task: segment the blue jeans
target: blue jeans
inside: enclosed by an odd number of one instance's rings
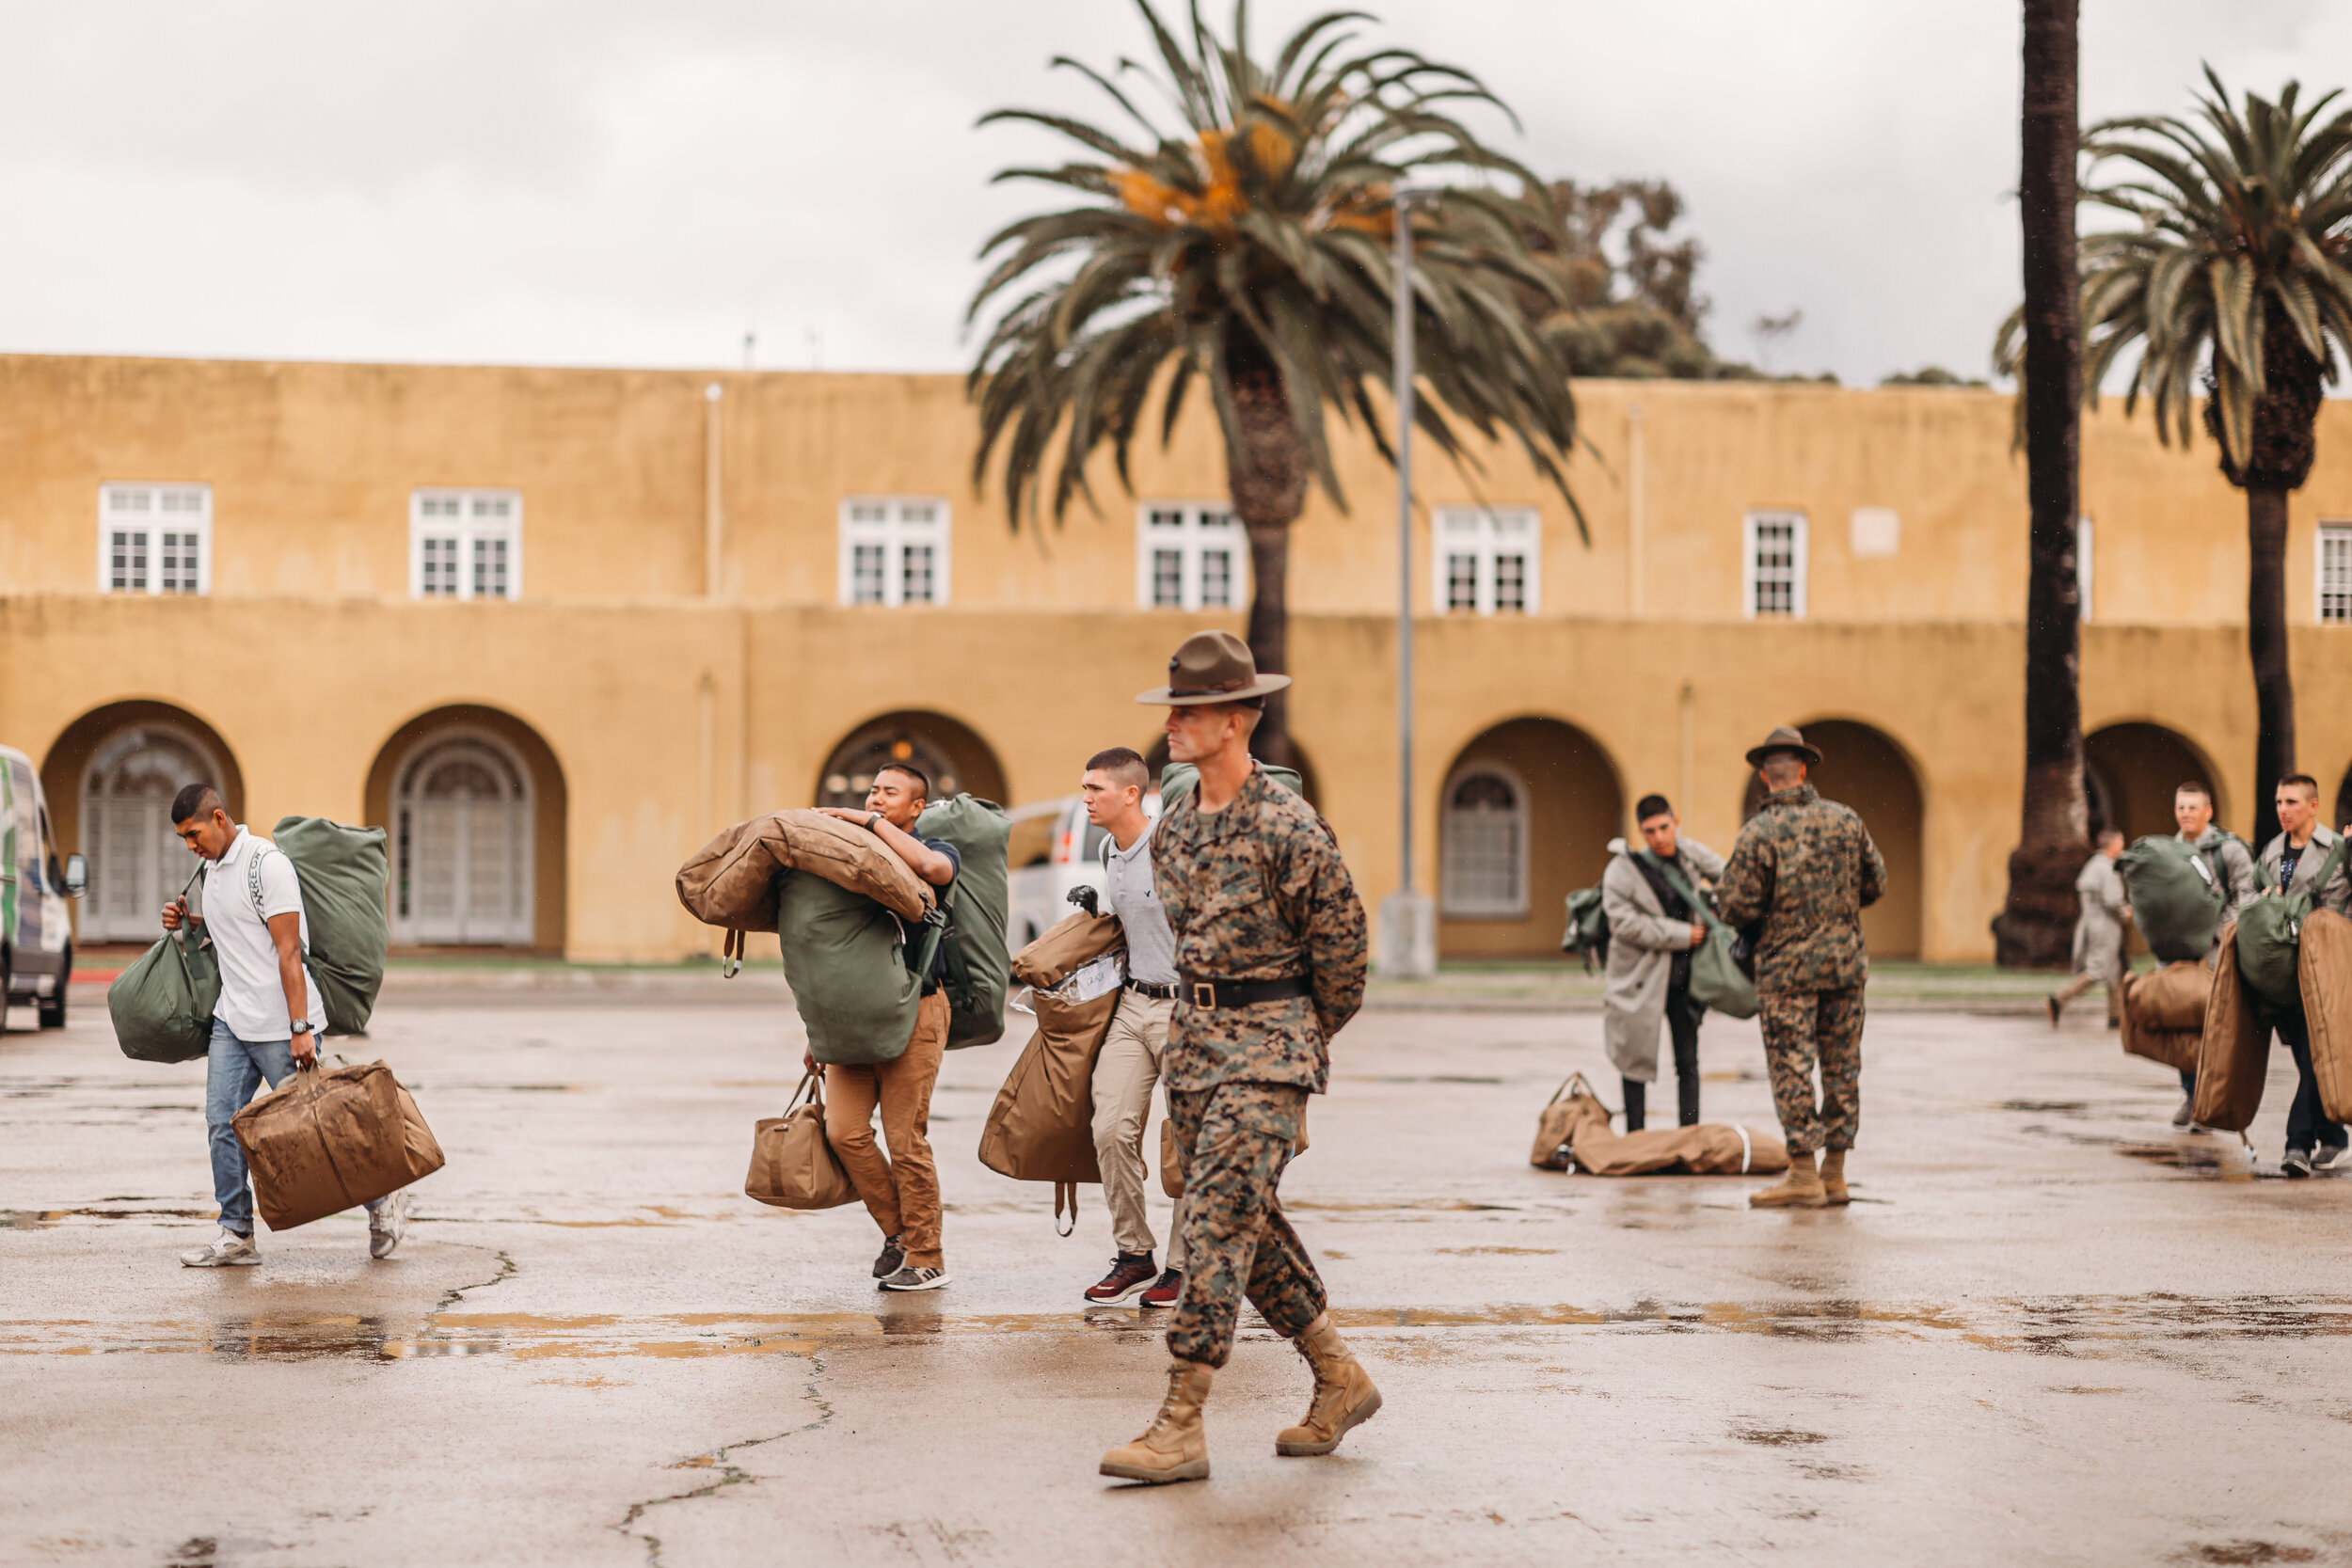
[[[207,1061],[206,1113],[215,1191],[221,1227],[249,1238],[254,1232],[254,1213],[245,1153],[234,1133],[231,1118],[251,1101],[262,1082],[275,1088],[294,1071],[290,1039],[246,1041],[234,1036],[224,1021],[215,1018]]]

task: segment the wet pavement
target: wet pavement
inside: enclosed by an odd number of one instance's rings
[[[1079,1303],[1113,1249],[1095,1188],[1073,1239],[1053,1234],[1049,1189],[997,1178],[973,1153],[1012,1043],[951,1055],[935,1106],[953,1286],[931,1295],[880,1297],[866,1271],[878,1240],[860,1209],[787,1214],[739,1196],[753,1118],[779,1112],[798,1077],[799,1029],[767,992],[732,1001],[713,979],[707,1006],[675,997],[513,1000],[412,990],[382,1013],[369,1048],[400,1069],[447,1151],[395,1259],[371,1263],[357,1213],[263,1239],[258,1269],[184,1271],[172,1256],[211,1233],[199,1066],[148,1068],[120,1058],[96,1005],[61,1036],[19,1028],[0,1040],[0,1561],[165,1564],[738,1563],[1690,1562],[2352,1563],[2352,1280],[2344,1242],[2352,1175],[2280,1180],[2275,1167],[2291,1072],[2280,1051],[2253,1145],[2170,1132],[2178,1087],[2095,1025],[1918,1012],[1882,1015],[1869,1030],[1851,1210],[1751,1213],[1740,1178],[1600,1180],[1526,1165],[1536,1110],[1571,1067],[1614,1096],[1594,1014],[1383,1009],[1349,1028],[1284,1195],[1387,1404],[1330,1459],[1278,1460],[1271,1436],[1305,1408],[1305,1370],[1262,1326],[1248,1328],[1207,1408],[1215,1480],[1159,1491],[1103,1482],[1093,1463],[1149,1420],[1165,1360],[1152,1314]],[[1753,1025],[1710,1020],[1703,1036],[1708,1118],[1773,1124]]]

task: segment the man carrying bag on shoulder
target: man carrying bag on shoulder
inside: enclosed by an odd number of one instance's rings
[[[1635,818],[1645,847],[1614,855],[1602,879],[1602,902],[1611,928],[1604,1005],[1604,1036],[1609,1056],[1621,1074],[1627,1132],[1645,1129],[1646,1086],[1659,1077],[1658,1032],[1662,1021],[1671,1036],[1677,1079],[1679,1126],[1695,1126],[1699,1119],[1698,1023],[1705,1008],[1691,999],[1692,952],[1707,941],[1708,927],[1685,895],[1721,875],[1724,862],[1709,848],[1678,835],[1678,822],[1665,798],[1652,794],[1638,802]]]

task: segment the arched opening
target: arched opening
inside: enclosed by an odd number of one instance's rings
[[[389,896],[392,942],[401,946],[521,947],[556,955],[564,950],[566,927],[566,792],[562,770],[551,751],[530,725],[495,708],[465,705],[437,709],[404,723],[379,752],[366,784],[368,819],[387,828],[391,865]]]
[[[1823,762],[1809,770],[1809,780],[1823,798],[1851,806],[1862,818],[1887,866],[1886,889],[1879,901],[1862,912],[1864,938],[1871,955],[1889,958],[1915,958],[1922,949],[1924,881],[1924,804],[1917,778],[1902,750],[1882,731],[1855,721],[1823,720],[1799,726],[1806,740],[1821,751]],[[1755,815],[1764,791],[1754,770],[1749,771],[1741,820]]]
[[[2109,825],[2118,826],[2129,839],[2177,832],[2173,811],[2175,788],[2184,782],[2203,782],[2214,795],[2217,821],[2228,826],[2228,805],[2217,772],[2200,748],[2176,731],[2146,721],[2108,724],[2084,736],[2085,780],[2091,834]]]
[[[1624,832],[1625,801],[1615,767],[1599,744],[1581,730],[1556,720],[1522,717],[1489,728],[1462,748],[1440,783],[1438,816],[1439,952],[1446,958],[1522,958],[1558,956],[1564,902],[1570,889],[1597,882],[1607,865],[1609,841]]]
[[[1291,765],[1300,776],[1302,795],[1311,803],[1317,803],[1319,800],[1317,774],[1309,755],[1295,735],[1292,738],[1293,760]],[[1168,749],[1166,736],[1163,732],[1142,750],[1147,768],[1153,780],[1157,781],[1168,759]]]
[[[1006,799],[1005,774],[992,749],[971,728],[957,721],[933,712],[906,711],[885,715],[862,725],[834,749],[818,776],[816,804],[855,807],[863,803],[877,770],[894,762],[911,765],[926,774],[933,799],[966,792],[999,803]]]
[[[77,935],[82,944],[151,942],[159,932],[157,911],[185,884],[197,864],[172,830],[168,809],[173,796],[186,784],[206,783],[218,790],[232,819],[243,820],[244,803],[242,774],[224,741],[211,725],[175,705],[135,700],[98,708],[71,724],[51,748],[42,765],[43,792],[51,805],[53,832],[60,853],[81,852],[88,861],[90,885],[76,912]]]

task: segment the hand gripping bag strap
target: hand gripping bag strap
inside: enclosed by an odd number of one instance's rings
[[[731,979],[742,967],[746,945],[746,932],[739,928],[728,928],[723,944],[722,958],[722,979]]]
[[[1661,872],[1708,929],[1708,940],[1692,952],[1690,992],[1693,1001],[1731,1018],[1744,1020],[1756,1017],[1760,1006],[1752,981],[1737,963],[1731,949],[1735,936],[1683,877],[1679,866],[1645,848],[1639,856]]]

